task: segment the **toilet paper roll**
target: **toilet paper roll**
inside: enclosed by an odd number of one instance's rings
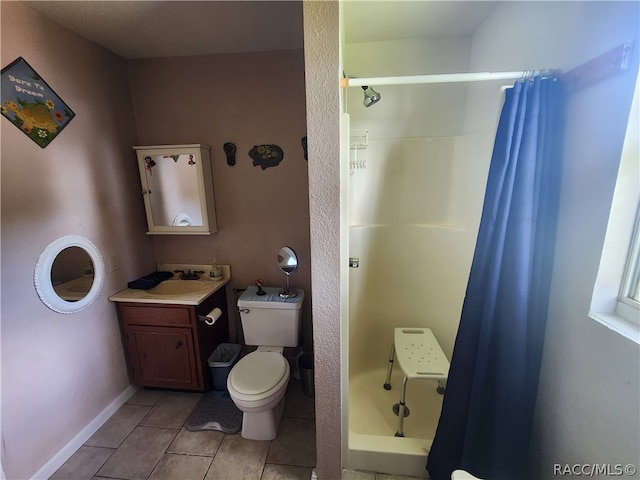
[[[210,326],[214,325],[215,321],[222,315],[222,313],[221,309],[216,307],[211,310],[206,316],[204,320],[206,324]]]

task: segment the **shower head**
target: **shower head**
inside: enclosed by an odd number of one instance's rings
[[[363,103],[366,108],[378,102],[381,98],[380,93],[376,92],[372,87],[366,86],[362,86],[364,93],[364,99]]]

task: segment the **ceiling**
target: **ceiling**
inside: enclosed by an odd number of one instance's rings
[[[101,1],[64,1],[51,0],[24,2],[51,19],[126,59],[196,55],[303,48],[302,2],[290,0],[284,1],[267,0],[257,1],[232,0],[212,1],[145,1],[141,0]],[[424,0],[402,1],[361,1],[349,0],[344,2],[345,38],[346,43],[427,37],[471,35],[490,12],[496,2],[478,1],[428,1]]]

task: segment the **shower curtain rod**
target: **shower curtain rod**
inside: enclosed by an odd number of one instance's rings
[[[631,54],[633,50],[634,39],[621,44],[614,48],[582,64],[563,74],[558,70],[552,69],[505,72],[487,72],[418,75],[406,76],[371,77],[367,78],[349,77],[345,75],[340,80],[340,88],[361,86],[424,84],[466,82],[494,80],[509,80],[533,77],[537,75],[548,76],[562,76],[568,91],[575,91],[598,82],[609,77],[622,73],[629,69],[631,62]]]
[[[538,75],[551,76],[557,74],[557,70],[531,70],[529,71],[494,72],[459,73],[447,74],[435,74],[403,76],[371,77],[367,78],[349,77],[344,77],[340,79],[340,84],[341,88],[369,86],[392,85],[423,84],[445,83],[468,82],[495,80],[504,80],[526,78]]]

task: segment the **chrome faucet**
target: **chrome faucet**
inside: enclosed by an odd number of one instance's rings
[[[179,279],[182,280],[197,280],[199,279],[199,275],[204,273],[204,271],[197,271],[191,272],[190,268],[186,273],[184,270],[174,270],[174,273],[180,273]]]

